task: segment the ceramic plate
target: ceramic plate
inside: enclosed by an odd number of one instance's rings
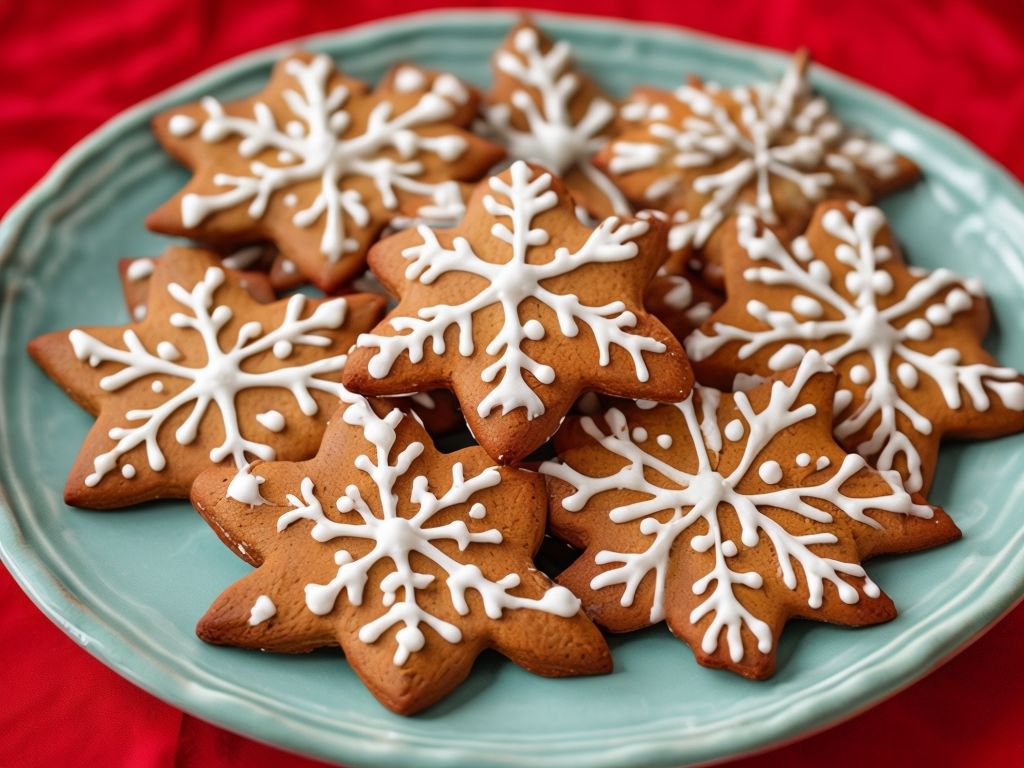
[[[184,183],[188,175],[159,149],[147,126],[153,113],[209,93],[228,100],[256,91],[283,47],[234,60],[114,119],[70,152],[0,225],[0,540],[4,562],[39,607],[92,654],[148,691],[204,719],[279,746],[356,766],[613,766],[672,765],[724,758],[788,740],[848,717],[917,679],[963,646],[1012,606],[1024,590],[1024,499],[1024,436],[944,449],[932,501],[947,508],[966,534],[962,542],[920,555],[873,562],[868,569],[901,608],[898,620],[860,631],[795,622],[787,628],[779,650],[779,674],[758,684],[696,666],[691,653],[662,627],[612,640],[617,670],[608,677],[547,681],[492,655],[481,658],[468,682],[444,702],[411,719],[390,714],[369,695],[336,651],[291,658],[203,645],[193,634],[194,623],[218,593],[247,571],[184,501],[106,513],[69,509],[61,502],[64,479],[91,421],[33,366],[23,348],[36,334],[77,324],[125,323],[115,263],[120,256],[158,254],[168,241],[143,229],[143,217]],[[992,296],[998,326],[987,343],[1007,365],[1024,365],[1024,211],[1024,193],[1008,175],[961,138],[877,93],[816,67],[813,81],[840,114],[919,162],[927,181],[884,202],[914,263],[930,268],[944,266],[981,278]],[[551,33],[572,43],[583,66],[618,96],[639,82],[672,88],[686,71],[727,84],[779,76],[785,56],[663,27],[542,14],[539,19]],[[463,12],[414,16],[302,41],[302,46],[332,54],[350,74],[374,81],[397,59],[413,60],[487,86],[489,55],[515,19],[512,14]]]

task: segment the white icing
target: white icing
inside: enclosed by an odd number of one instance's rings
[[[537,32],[530,27],[518,30],[512,41],[516,53],[502,50],[496,54],[495,63],[498,70],[519,82],[524,87],[511,92],[511,104],[498,103],[484,108],[484,115],[491,129],[507,147],[510,157],[543,165],[563,177],[569,169],[577,168],[607,200],[616,216],[630,215],[630,206],[615,184],[591,162],[591,157],[608,142],[602,134],[616,115],[612,102],[599,97],[592,100],[581,118],[574,124],[569,105],[580,89],[580,77],[571,71],[571,47],[563,41],[556,42],[546,54],[541,52]],[[526,119],[527,130],[521,130],[512,125],[513,107]],[[536,90],[540,103],[535,102],[527,88]]]
[[[179,445],[191,445],[198,436],[199,425],[212,404],[219,413],[225,440],[209,452],[210,461],[218,463],[231,457],[240,469],[248,463],[248,456],[269,460],[275,457],[273,446],[248,439],[241,432],[235,407],[236,393],[249,389],[282,390],[291,394],[305,415],[313,416],[318,407],[310,391],[317,390],[337,394],[340,384],[318,377],[341,370],[346,356],[335,355],[297,366],[285,366],[258,373],[242,369],[246,361],[282,344],[324,347],[331,345],[330,337],[316,332],[340,328],[344,320],[348,302],[338,298],[320,303],[308,317],[301,319],[307,300],[302,294],[289,298],[281,325],[265,333],[257,321],[243,324],[230,348],[221,348],[220,332],[233,319],[230,307],[215,304],[215,294],[226,278],[222,269],[213,267],[189,290],[173,282],[166,287],[169,294],[186,312],[173,313],[168,320],[174,328],[192,330],[203,343],[203,351],[194,359],[202,364],[194,367],[170,341],[159,341],[154,355],[131,328],[123,333],[124,348],[112,347],[81,330],[72,330],[68,336],[76,357],[94,367],[109,361],[120,368],[100,379],[99,387],[106,392],[114,392],[144,377],[157,375],[185,381],[188,385],[156,407],[129,410],[124,416],[131,425],[116,427],[109,432],[116,445],[93,460],[94,471],[84,479],[91,488],[116,467],[120,458],[140,445],[144,445],[149,468],[159,473],[167,463],[159,441],[171,438],[160,430],[172,415],[191,406],[191,413],[172,435]]]
[[[656,441],[660,448],[667,449],[671,448],[673,441],[673,437],[669,434],[661,434],[657,436]]]
[[[745,431],[742,422],[738,419],[731,419],[726,425],[724,429],[724,434],[727,439],[733,442],[738,442],[743,438]]]
[[[125,273],[128,280],[132,282],[136,282],[147,278],[151,276],[154,270],[155,266],[153,259],[147,258],[139,258],[131,261]]]
[[[271,410],[264,412],[255,415],[257,422],[272,432],[281,432],[285,426],[285,420],[283,415],[277,410]]]
[[[224,266],[236,270],[245,270],[255,266],[264,254],[265,250],[264,246],[257,245],[240,248],[224,258],[223,261]]]
[[[429,198],[421,208],[425,215],[458,215],[464,210],[460,187],[456,181],[427,182],[416,178],[426,170],[417,155],[431,152],[447,163],[455,160],[469,147],[461,132],[420,134],[417,130],[441,124],[455,114],[456,107],[451,97],[431,91],[424,92],[414,106],[396,115],[391,101],[380,100],[370,113],[364,132],[349,136],[351,92],[344,85],[327,89],[334,68],[329,57],[320,54],[308,62],[290,58],[283,66],[299,88],[283,92],[290,113],[283,127],[278,124],[279,119],[263,101],[254,105],[252,118],[227,114],[218,100],[208,96],[200,101],[207,114],[198,134],[206,143],[217,143],[232,136],[241,139],[236,151],[244,158],[251,158],[268,149],[278,151],[276,166],[261,160],[250,162],[248,175],[219,173],[212,180],[225,191],[207,195],[189,193],[181,200],[182,225],[193,229],[213,213],[248,203],[247,212],[254,219],[262,218],[274,193],[317,179],[321,189],[309,206],[292,214],[291,224],[304,229],[324,220],[320,252],[332,263],[360,248],[358,240],[348,235],[346,226],[366,227],[372,216],[360,190],[345,187],[348,177],[369,177],[382,204],[389,210],[398,209],[400,193]]]
[[[230,482],[225,494],[226,497],[250,506],[260,506],[268,502],[260,494],[260,487],[265,481],[264,477],[251,474],[248,466],[239,469]]]
[[[646,189],[645,197],[654,202],[678,188],[684,170],[707,169],[690,180],[694,190],[707,198],[695,219],[685,215],[675,222],[669,237],[673,251],[689,245],[701,249],[727,215],[750,212],[770,224],[779,223],[771,192],[772,178],[789,182],[810,202],[822,199],[843,182],[843,177],[854,177],[865,171],[880,178],[891,178],[897,171],[896,154],[888,147],[861,139],[852,140],[849,132],[830,111],[825,100],[813,96],[800,61],[795,60],[779,82],[729,91],[737,109],[731,112],[708,96],[721,90],[712,85],[681,87],[674,95],[687,112],[680,125],[667,123],[668,113],[645,116],[648,141],[613,140],[609,170],[618,175],[657,168],[665,171]],[[754,189],[754,204],[742,201],[744,191]]]
[[[357,341],[358,347],[380,348],[367,365],[371,377],[386,378],[398,358],[405,353],[413,364],[421,362],[428,346],[436,354],[444,354],[450,330],[457,330],[458,353],[466,358],[475,352],[473,313],[498,305],[503,312],[503,324],[484,349],[495,361],[480,374],[487,385],[500,378],[478,405],[478,414],[483,418],[499,407],[504,415],[522,406],[531,420],[544,413],[544,404],[524,377],[527,373],[541,385],[551,385],[557,376],[554,368],[532,356],[540,350],[523,348],[545,337],[547,330],[536,318],[522,322],[518,305],[528,300],[542,304],[553,314],[563,337],[577,337],[580,323],[587,325],[598,350],[600,366],[610,365],[612,347],[618,347],[631,356],[638,381],[645,382],[649,376],[643,353],[664,353],[665,345],[657,340],[625,331],[637,324],[637,318],[621,300],[594,307],[583,303],[576,295],[555,293],[543,284],[549,279],[569,274],[586,265],[629,261],[639,253],[633,240],[646,232],[649,225],[643,221],[621,223],[614,216],[600,223],[576,252],[561,246],[544,263],[529,263],[530,247],[550,245],[551,234],[533,224],[534,217],[558,205],[548,172],[535,175],[528,164],[518,161],[510,167],[510,183],[493,176],[488,183],[495,194],[484,196],[484,206],[494,220],[489,235],[507,247],[508,260],[500,264],[477,256],[473,243],[457,236],[451,249],[443,247],[432,230],[421,226],[417,230],[423,242],[402,251],[407,263],[405,278],[428,286],[444,274],[461,273],[484,279],[486,285],[471,298],[457,305],[445,304],[421,307],[416,317],[399,316],[389,321],[397,335],[361,334]]]
[[[767,460],[758,467],[758,475],[762,481],[770,485],[776,485],[783,479],[783,473],[782,468],[778,462],[774,460]]]
[[[256,600],[251,609],[248,624],[251,626],[256,626],[268,620],[276,614],[277,610],[275,605],[269,596],[265,595],[259,595]]]
[[[810,455],[804,452],[800,452],[795,458],[795,463],[800,467],[806,467],[810,465],[811,459]]]
[[[395,90],[402,93],[407,93],[424,89],[427,83],[426,77],[422,70],[416,67],[410,66],[402,66],[396,73],[393,81]]]
[[[121,468],[121,472],[122,476],[126,479],[132,479],[136,474],[136,470],[134,466],[129,463],[125,463]]]
[[[472,501],[479,492],[500,485],[501,473],[492,466],[467,479],[462,463],[452,465],[450,486],[440,497],[430,490],[427,476],[418,473],[406,487],[410,488],[408,499],[400,498],[396,489],[399,480],[411,472],[426,448],[421,442],[410,442],[398,451],[396,426],[406,417],[397,408],[380,418],[365,399],[343,390],[342,398],[348,404],[341,416],[345,423],[360,428],[369,450],[358,457],[354,466],[371,480],[375,493],[366,499],[357,485],[351,483],[334,505],[347,521],[339,522],[326,516],[311,478],[302,479],[299,494],[286,497],[292,509],[280,516],[276,527],[281,532],[300,519],[314,522],[309,535],[323,543],[340,540],[333,556],[339,571],[327,584],[308,584],[305,588],[306,607],[316,615],[328,615],[342,596],[352,605],[363,605],[368,572],[382,561],[389,560],[395,569],[379,582],[380,599],[389,610],[359,628],[358,637],[363,643],[374,644],[394,627],[401,626],[395,635],[394,665],[401,666],[428,642],[422,627],[430,628],[444,641],[454,644],[463,640],[459,627],[433,614],[416,600],[419,593],[431,586],[447,589],[453,609],[462,617],[470,613],[467,591],[477,592],[487,617],[497,621],[506,610],[532,609],[566,618],[578,614],[580,601],[562,586],[550,587],[539,600],[510,594],[522,581],[515,572],[491,582],[474,562],[464,562],[435,545],[437,541],[454,542],[459,553],[483,545],[499,546],[504,541],[499,529],[468,525],[466,520],[479,521],[487,517],[484,503]],[[373,548],[366,554],[355,559],[345,547],[347,540],[373,541]],[[443,581],[416,570],[417,558],[425,558],[446,573]],[[450,521],[443,524],[430,524],[441,512]],[[450,519],[453,513],[463,519]]]
[[[842,485],[867,466],[861,457],[849,454],[832,475],[803,486],[784,482],[774,460],[764,460],[769,443],[781,432],[816,415],[816,405],[806,402],[803,391],[814,374],[831,370],[819,355],[810,352],[801,363],[791,384],[774,382],[768,404],[758,413],[744,392],[731,396],[750,427],[742,456],[725,476],[714,469],[716,449],[707,443],[704,421],[718,421],[717,407],[696,409],[693,401],[715,391],[698,386],[685,402],[660,406],[668,413],[679,413],[683,425],[674,435],[677,446],[686,445],[683,456],[696,455],[696,470],[685,470],[673,463],[673,457],[656,457],[631,439],[628,417],[615,407],[604,414],[607,435],[591,417],[580,420],[583,428],[603,450],[626,462],[610,476],[588,476],[585,468],[547,461],[540,470],[571,485],[576,491],[562,500],[565,511],[580,512],[605,492],[634,492],[637,500],[613,508],[606,514],[615,525],[638,525],[648,546],[641,552],[598,551],[594,563],[609,567],[592,579],[590,588],[622,587],[621,605],[633,606],[640,585],[653,576],[654,587],[649,619],[653,623],[664,620],[666,581],[673,553],[686,546],[696,553],[714,552],[712,569],[692,583],[693,594],[704,598],[689,615],[692,625],[711,617],[702,640],[702,651],[714,654],[724,634],[731,659],[738,664],[744,656],[743,630],[752,634],[759,652],[769,653],[774,643],[770,626],[743,603],[743,591],[762,589],[765,577],[779,577],[790,591],[806,587],[808,608],[821,609],[828,584],[847,605],[881,594],[859,563],[839,561],[826,547],[839,541],[829,528],[838,512],[857,522],[877,528],[880,524],[867,514],[870,509],[923,518],[934,516],[929,506],[915,503],[891,472],[879,476],[889,489],[887,494],[854,498],[843,493]],[[769,573],[731,569],[729,560],[740,553],[744,549],[770,545],[776,557]],[[738,489],[755,466],[781,486],[764,492],[743,492]],[[771,510],[782,510],[820,525],[819,532],[795,534]],[[725,539],[721,520],[730,508],[741,531],[738,543]],[[684,535],[691,530],[701,531],[688,539]],[[590,511],[603,509],[599,500]]]
[[[148,310],[146,304],[137,304],[132,311],[132,315],[133,319],[137,322],[142,322],[146,318]]]
[[[914,343],[931,339],[973,306],[961,279],[946,269],[916,274],[913,286],[899,300],[879,303],[879,288],[891,289],[894,264],[890,250],[876,241],[887,221],[880,209],[863,206],[848,215],[835,208],[822,217],[823,230],[839,241],[834,256],[847,272],[834,275],[824,261],[796,259],[769,230],[759,236],[754,219],[744,216],[739,221],[739,242],[753,261],[764,265],[747,269],[747,283],[796,289],[830,309],[830,319],[805,320],[784,309],[774,309],[757,300],[747,303],[747,312],[761,326],[755,331],[715,321],[711,336],[699,330],[685,340],[690,358],[703,361],[729,343],[739,343],[736,353],[741,361],[764,349],[777,349],[768,360],[768,368],[779,371],[793,366],[809,347],[831,346],[821,352],[840,374],[840,388],[836,394],[836,437],[846,439],[877,422],[870,436],[855,447],[882,471],[894,468],[901,454],[907,467],[906,486],[912,493],[923,488],[921,458],[913,442],[913,434],[930,435],[934,424],[907,399],[922,377],[932,381],[949,409],[961,409],[965,396],[975,410],[988,411],[994,394],[1009,410],[1024,411],[1024,387],[1013,369],[982,364],[960,364],[961,353],[952,346],[930,353],[915,348]],[[844,386],[846,375],[853,384],[868,386],[861,400],[846,414],[854,395]],[[926,319],[928,307],[942,307],[939,326]],[[856,364],[844,375],[845,361],[857,354],[868,362]],[[857,288],[849,299],[835,286],[852,287]],[[923,311],[926,318],[913,317]]]
[[[168,130],[173,136],[181,138],[189,135],[197,129],[198,125],[197,121],[193,118],[184,114],[177,114],[172,116],[168,122]]]
[[[646,429],[642,427],[637,427],[633,429],[632,438],[635,442],[639,443],[644,442],[648,439],[648,433]]]

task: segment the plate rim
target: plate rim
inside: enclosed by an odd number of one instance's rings
[[[336,732],[331,739],[317,743],[309,741],[309,735],[247,706],[230,711],[214,696],[193,693],[196,684],[128,643],[70,592],[23,537],[7,487],[0,485],[0,558],[22,590],[50,620],[99,661],[150,694],[204,720],[275,747],[324,759],[370,765],[392,764],[396,758],[409,757],[409,747],[417,749],[416,761],[424,765],[479,764],[496,759],[482,742],[453,749],[430,749],[402,740],[368,743],[355,734],[345,737]],[[25,222],[63,183],[97,151],[105,149],[119,133],[133,128],[159,105],[177,103],[191,90],[212,88],[251,69],[263,67],[283,53],[303,46],[321,50],[340,40],[384,38],[412,30],[422,23],[455,27],[500,21],[511,24],[524,12],[507,9],[466,9],[462,10],[430,10],[370,21],[339,29],[287,40],[227,59],[120,112],[73,145],[0,219],[0,270],[15,251]],[[804,716],[800,723],[749,728],[737,748],[735,738],[716,737],[720,744],[716,761],[762,752],[827,729],[870,708],[917,681],[970,645],[1020,601],[1024,590],[1024,552],[1018,551],[997,579],[977,597],[970,619],[928,643],[927,663],[900,663],[896,654],[888,660],[887,668],[897,667],[895,676],[877,675],[874,684],[861,689],[856,703],[836,713],[834,704],[822,718]],[[1024,210],[1024,189],[1010,172],[965,137],[884,92],[816,63],[813,78],[840,89],[857,91],[920,124],[930,138],[969,158],[972,167],[981,169],[1020,210]],[[639,35],[653,35],[666,40],[688,40],[777,65],[788,57],[785,52],[661,22],[647,22],[581,14],[533,11],[528,14],[542,24],[571,22],[606,32],[626,26]],[[700,746],[670,738],[600,751],[600,765],[675,764],[687,754],[709,753],[716,738]],[[558,757],[558,765],[593,765],[593,754]],[[524,752],[521,758],[504,754],[502,765],[529,765],[536,756]]]

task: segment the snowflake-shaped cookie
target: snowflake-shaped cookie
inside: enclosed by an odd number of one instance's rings
[[[561,462],[544,464],[552,500],[551,522],[556,534],[585,552],[558,580],[580,596],[589,615],[611,631],[630,631],[665,620],[673,634],[690,645],[701,665],[726,668],[753,679],[772,675],[779,635],[790,616],[857,626],[883,622],[896,615],[892,602],[868,576],[860,563],[871,555],[910,551],[956,539],[960,534],[946,514],[903,490],[898,474],[871,471],[861,457],[843,452],[831,438],[829,406],[836,378],[819,354],[807,353],[798,368],[749,390],[731,395],[699,386],[684,403],[665,405],[637,403],[608,410],[601,421],[588,417],[569,421],[556,442]]]
[[[520,161],[478,187],[459,229],[438,231],[423,227],[385,239],[370,254],[371,269],[401,302],[373,332],[360,337],[345,373],[345,386],[365,394],[388,396],[442,385],[454,390],[476,440],[500,463],[515,463],[548,439],[581,391],[589,389],[621,396],[634,395],[663,400],[680,400],[689,392],[692,377],[678,341],[643,308],[642,295],[663,256],[657,222],[608,218],[592,230],[576,221],[570,196],[551,174]]]
[[[191,483],[204,468],[224,462],[237,471],[256,458],[304,459],[314,453],[337,400],[345,354],[359,333],[371,327],[383,313],[383,299],[368,294],[315,301],[299,295],[270,304],[259,303],[222,267],[214,254],[194,249],[171,248],[154,264],[145,320],[125,326],[82,328],[52,333],[34,340],[28,349],[44,370],[97,419],[68,478],[64,500],[79,507],[120,507],[150,499],[187,496]]]
[[[447,455],[437,452],[419,423],[385,404],[342,393],[347,405],[328,429],[318,456],[304,463],[256,463],[250,471],[260,478],[265,504],[254,509],[225,497],[232,474],[216,469],[197,479],[192,501],[227,545],[258,569],[222,594],[199,623],[198,636],[211,642],[291,653],[339,643],[352,667],[382,704],[407,715],[441,699],[465,678],[479,652],[492,647],[532,672],[552,676],[608,672],[612,663],[604,639],[579,609],[579,600],[535,569],[532,558],[543,536],[546,505],[543,480],[532,472],[494,467],[478,447]]]
[[[507,149],[510,157],[544,166],[560,177],[575,199],[590,215],[599,219],[610,215],[627,216],[632,212],[629,203],[613,182],[591,162],[592,156],[606,144],[612,133],[617,108],[592,80],[574,68],[570,45],[563,41],[554,42],[528,20],[512,29],[492,58],[495,82],[483,110],[486,123],[485,132],[492,133]]]
[[[738,243],[726,255],[727,302],[699,331],[687,338],[687,348],[704,381],[726,387],[736,372],[762,375],[794,366],[808,349],[820,350],[841,376],[835,404],[835,435],[848,450],[859,452],[878,468],[899,470],[911,492],[929,488],[942,435],[961,437],[989,437],[1024,430],[1024,385],[1017,371],[999,366],[980,345],[989,321],[987,304],[978,280],[963,280],[944,268],[929,273],[905,266],[881,210],[848,203],[827,203],[819,207],[805,237],[796,238],[787,249],[771,231],[760,232],[753,217],[740,218]]]
[[[464,209],[460,181],[477,179],[502,156],[501,149],[463,130],[475,115],[477,96],[452,75],[431,73],[411,65],[400,65],[370,94],[363,83],[339,74],[327,55],[296,54],[278,63],[264,91],[243,101],[222,104],[212,96],[168,111],[154,119],[154,130],[165,149],[195,172],[187,187],[147,218],[147,225],[158,231],[232,243],[270,238],[307,278],[328,292],[362,271],[366,249],[394,216],[457,215]]]
[[[874,196],[910,182],[919,174],[914,164],[891,149],[851,132],[831,111],[827,101],[813,94],[806,76],[808,57],[801,51],[778,83],[728,89],[695,80],[670,94],[642,88],[625,107],[625,124],[633,126],[606,146],[595,160],[638,207],[658,207],[674,216],[669,234],[670,264],[686,264],[696,255],[713,284],[720,284],[720,253],[724,231],[730,230],[737,214],[754,214],[785,238],[803,230],[817,201],[840,197],[869,202]]]

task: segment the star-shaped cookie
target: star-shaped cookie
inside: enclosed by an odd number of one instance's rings
[[[474,446],[450,455],[438,452],[417,422],[387,405],[344,393],[346,406],[334,416],[317,457],[303,463],[255,463],[249,470],[260,483],[258,503],[252,507],[226,497],[233,478],[230,470],[213,469],[196,480],[192,502],[227,545],[258,569],[226,590],[198,623],[197,634],[208,642],[292,653],[339,644],[354,670],[380,702],[397,713],[411,714],[444,697],[464,680],[480,652],[491,647],[531,672],[552,677],[610,672],[612,660],[602,635],[580,610],[579,600],[535,569],[532,558],[543,538],[546,509],[544,482],[536,473],[493,466],[484,452]]]
[[[154,498],[185,498],[197,474],[213,464],[228,464],[234,472],[256,458],[304,459],[314,454],[337,401],[345,355],[359,333],[371,327],[383,315],[383,299],[368,295],[316,300],[299,295],[270,304],[259,303],[221,266],[216,254],[196,249],[171,247],[154,263],[145,320],[124,326],[81,328],[47,334],[32,341],[28,350],[36,361],[75,401],[97,418],[71,471],[64,493],[67,504],[95,508],[122,507]]]
[[[337,71],[327,55],[298,53],[278,62],[265,89],[250,98],[221,105],[213,96],[169,110],[154,119],[153,130],[166,151],[194,171],[190,183],[146,219],[153,230],[216,242],[244,243],[267,238],[312,282],[329,293],[362,271],[366,250],[393,216],[456,215],[463,211],[462,181],[476,180],[504,155],[500,148],[466,131],[476,112],[478,96],[452,75],[432,73],[409,64],[396,66],[375,91]]]
[[[883,193],[914,181],[920,172],[912,162],[886,146],[854,133],[832,113],[824,98],[813,93],[807,78],[807,52],[799,52],[780,81],[730,89],[695,80],[671,93],[641,88],[624,108],[626,130],[603,148],[595,159],[636,206],[658,208],[673,215],[669,233],[670,267],[696,261],[713,287],[721,286],[721,249],[739,214],[749,213],[759,217],[785,239],[799,233],[806,225],[816,203],[826,198],[851,198],[866,204]]]
[[[384,239],[370,252],[370,269],[401,302],[373,331],[360,337],[345,372],[345,387],[367,395],[388,395],[439,387],[453,389],[477,442],[500,464],[515,463],[542,444],[553,432],[582,390],[673,401],[686,397],[693,379],[678,340],[643,308],[642,294],[665,256],[658,221],[606,219],[593,230],[577,222],[567,190],[548,172],[517,160],[508,170],[479,185],[459,228],[445,231],[422,227]]]
[[[981,345],[989,323],[989,309],[979,280],[964,280],[944,268],[929,272],[906,267],[882,210],[844,201],[821,204],[805,234],[785,247],[771,230],[760,230],[752,216],[739,219],[739,237],[725,254],[727,301],[685,344],[702,381],[726,387],[737,373],[765,375],[794,366],[809,349],[819,350],[840,375],[835,405],[835,435],[842,445],[865,456],[878,469],[897,469],[911,492],[929,489],[941,437],[992,437],[1024,430],[1024,381],[1015,370],[998,366]]]
[[[874,555],[912,551],[959,538],[959,532],[947,514],[904,491],[897,474],[872,471],[861,457],[844,452],[831,438],[831,401],[836,377],[819,354],[807,353],[798,367],[745,392],[729,394],[698,386],[688,400],[677,404],[630,403],[609,409],[602,418],[570,418],[556,440],[560,461],[543,464],[551,497],[551,524],[556,534],[584,552],[558,579],[582,599],[586,611],[598,624],[620,633],[665,621],[673,634],[688,644],[702,665],[725,668],[756,680],[773,674],[778,639],[788,618],[803,618],[854,626],[870,625],[894,618],[895,606],[866,573],[861,562]]]
[[[570,44],[564,41],[554,42],[529,20],[524,20],[511,30],[492,58],[495,81],[482,110],[486,123],[485,132],[493,134],[507,149],[510,157],[543,166],[556,174],[587,214],[598,219],[613,215],[626,216],[631,215],[631,206],[615,184],[591,162],[592,156],[605,145],[614,132],[616,105],[593,81],[574,66]]]

